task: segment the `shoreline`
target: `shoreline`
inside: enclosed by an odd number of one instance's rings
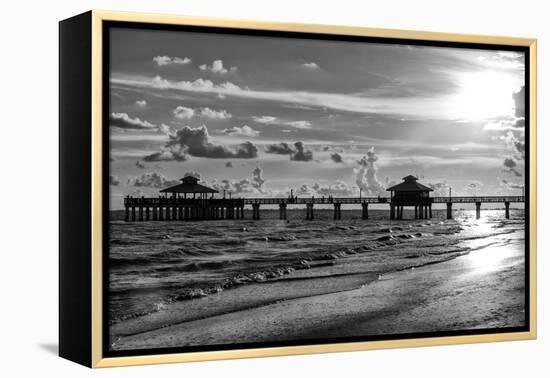
[[[509,248],[511,244],[493,245],[451,259],[417,268],[384,274],[378,281],[372,277],[359,286],[359,281],[344,282],[348,289],[330,293],[322,293],[318,285],[328,281],[329,277],[310,282],[295,294],[295,298],[278,299],[261,296],[256,306],[246,308],[230,307],[226,312],[180,322],[145,332],[127,333],[112,343],[113,350],[120,350],[198,345],[221,344],[342,337],[350,336],[430,332],[449,330],[522,326],[525,319],[524,304],[524,274],[525,264],[521,237],[510,241],[520,248]],[[197,312],[208,309],[206,296],[201,304],[194,309],[184,305],[175,311]],[[247,296],[246,291],[268,284],[264,283],[234,289],[234,293]],[[290,283],[280,280],[281,289]],[[235,301],[237,297],[227,297],[228,302]],[[303,296],[299,293],[310,293]]]

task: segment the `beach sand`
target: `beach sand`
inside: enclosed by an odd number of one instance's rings
[[[118,350],[259,342],[345,337],[510,327],[519,327],[525,325],[525,263],[522,238],[510,240],[508,244],[489,246],[448,261],[384,275],[358,288],[325,294],[321,289],[315,294],[277,301],[276,296],[265,298],[245,308],[232,307],[229,312],[219,313],[213,309],[204,313],[202,318],[197,318],[191,307],[187,319],[169,326],[132,334],[131,329],[122,336],[113,341],[112,348]],[[251,285],[247,290],[257,290],[262,285]],[[133,330],[138,331],[144,324],[138,324]],[[311,289],[311,283],[304,293]]]

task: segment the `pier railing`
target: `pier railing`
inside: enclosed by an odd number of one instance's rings
[[[362,209],[362,219],[369,219],[368,204],[388,204],[390,209],[390,219],[403,219],[403,207],[413,206],[416,219],[432,218],[432,207],[433,203],[446,204],[447,214],[447,219],[452,219],[453,210],[452,206],[456,203],[473,203],[476,207],[476,218],[480,217],[482,203],[503,203],[505,207],[505,217],[509,218],[510,203],[525,203],[525,196],[476,196],[436,197],[424,198],[415,202],[402,202],[396,201],[389,197],[327,197],[246,198],[219,198],[215,197],[205,198],[157,197],[128,197],[124,198],[125,219],[134,221],[163,220],[192,220],[241,219],[245,217],[244,209],[246,205],[250,205],[252,209],[252,219],[256,220],[260,219],[260,205],[278,205],[280,219],[287,219],[287,205],[306,205],[306,220],[314,220],[314,205],[332,205],[334,209],[334,220],[341,219],[341,206],[345,204],[360,204]]]

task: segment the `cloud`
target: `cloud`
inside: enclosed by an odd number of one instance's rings
[[[146,130],[157,129],[157,126],[147,121],[142,120],[139,118],[132,118],[126,113],[110,113],[109,120],[110,126],[117,127],[122,129],[139,130]]]
[[[163,78],[158,75],[152,78],[140,76],[120,76],[111,78],[111,83],[115,84],[140,88],[146,88],[220,94],[227,96],[233,96],[245,99],[272,101],[286,104],[291,102],[297,105],[319,108],[323,107],[328,109],[348,111],[366,114],[374,113],[388,115],[408,115],[426,117],[434,117],[439,119],[454,120],[463,116],[460,107],[449,108],[448,103],[454,99],[450,93],[444,96],[438,95],[423,97],[419,96],[415,97],[403,92],[390,93],[392,101],[388,103],[388,95],[381,94],[376,92],[369,95],[362,93],[349,94],[345,93],[310,92],[301,90],[281,91],[258,90],[247,88],[242,88],[230,82],[215,84],[210,80],[199,78],[194,81],[174,81]]]
[[[525,86],[522,86],[520,90],[516,92],[512,95],[514,102],[514,113],[516,117],[520,118],[524,118],[525,116]]]
[[[141,169],[146,169],[146,167],[141,161],[137,160],[135,164],[136,166],[137,167]]]
[[[183,177],[185,177],[189,176],[194,177],[200,180],[201,178],[201,174],[199,172],[195,171],[187,171],[184,175]]]
[[[261,192],[263,192],[262,187],[263,189],[263,184],[265,183],[265,179],[263,177],[263,172],[261,168],[257,167],[253,170],[252,175],[252,185]]]
[[[480,190],[483,185],[483,183],[479,181],[475,180],[471,181],[465,186],[465,188],[466,190],[470,192],[474,195],[477,195],[479,190]]]
[[[231,147],[213,144],[207,130],[206,126],[205,125],[195,128],[186,126],[178,130],[173,134],[169,135],[169,140],[161,151],[148,156],[143,159],[146,161],[166,161],[173,160],[180,161],[187,160],[188,155],[197,157],[212,158],[241,158],[245,159],[252,158],[256,158],[258,150],[256,146],[250,142],[246,142]]]
[[[233,166],[232,162],[230,161],[229,161],[225,163],[225,167],[232,168]]]
[[[271,116],[254,116],[252,117],[254,121],[254,122],[266,124],[272,123],[278,118]]]
[[[294,153],[295,151],[288,143],[282,142],[281,143],[268,145],[265,151],[268,153],[286,155],[290,155]]]
[[[283,123],[283,125],[287,125],[295,128],[302,129],[309,129],[311,128],[311,124],[309,121],[305,121],[301,120],[303,121],[292,121]]]
[[[127,179],[129,184],[136,187],[163,188],[173,186],[178,184],[181,182],[178,180],[170,180],[166,178],[163,174],[153,172],[151,173],[145,173],[140,176]]]
[[[145,100],[140,100],[136,101],[136,106],[141,108],[145,108],[147,105],[147,101]]]
[[[305,162],[313,160],[313,152],[305,147],[304,142],[298,141],[292,146],[285,142],[281,142],[277,144],[270,144],[265,147],[265,152],[268,153],[283,155],[290,155],[290,160],[297,161],[303,161]]]
[[[233,116],[225,110],[214,110],[210,108],[206,107],[205,108],[195,109],[183,106],[179,106],[173,110],[174,116],[179,119],[190,119],[197,115],[206,118],[222,120],[231,118]]]
[[[260,132],[251,128],[250,126],[244,125],[245,126],[239,127],[235,126],[230,128],[224,129],[223,132],[229,135],[236,135],[250,137],[254,137],[258,136]]]
[[[159,66],[164,66],[168,65],[175,64],[183,65],[191,63],[193,61],[191,59],[186,57],[182,58],[178,57],[160,56],[154,56],[153,61]]]
[[[214,119],[218,119],[222,120],[224,119],[228,119],[232,117],[232,115],[225,110],[216,111],[207,107],[200,109],[200,115],[203,117]]]
[[[426,185],[432,189],[433,189],[433,196],[438,197],[443,197],[448,196],[448,192],[449,184],[445,181],[439,181],[441,182],[431,183],[427,183]]]
[[[172,133],[171,128],[170,126],[163,123],[159,126],[158,125],[158,130],[160,133],[168,135]]]
[[[317,183],[310,185],[305,184],[300,186],[296,192],[297,195],[305,196],[309,197],[314,196],[318,197],[327,196],[331,195],[335,197],[348,197],[356,194],[353,189],[347,184],[341,180],[337,180],[334,184],[328,185],[324,185]]]
[[[332,161],[336,163],[343,163],[343,159],[342,157],[339,153],[335,152],[333,154],[332,152],[330,156]]]
[[[517,183],[509,181],[505,179],[502,179],[500,183],[503,186],[507,189],[511,190],[515,190],[519,189],[523,190],[525,186],[520,183]]]
[[[506,171],[513,174],[517,177],[521,177],[522,175],[517,169],[518,164],[516,162],[513,158],[505,158],[503,164],[506,169]]]
[[[187,146],[169,145],[165,145],[161,150],[161,151],[148,155],[143,158],[144,161],[149,162],[172,161],[178,161],[180,162],[188,160],[187,151]]]
[[[484,126],[484,130],[497,131],[514,131],[523,132],[525,128],[525,118],[511,118],[509,119],[504,119],[492,121],[488,123]]]
[[[179,119],[190,119],[195,115],[195,111],[194,109],[182,106],[177,106],[173,111],[174,116]]]
[[[299,141],[301,142],[295,142],[294,145],[296,151],[292,154],[290,155],[290,159],[294,161],[301,161],[305,162],[310,161],[313,159],[313,151],[309,150],[304,146],[303,142]]]
[[[221,192],[230,193],[234,195],[245,194],[264,194],[268,193],[264,186],[265,180],[263,176],[263,172],[260,167],[256,167],[252,172],[251,177],[240,179],[232,179],[214,180],[209,186]]]
[[[229,70],[224,67],[223,62],[222,60],[214,60],[210,66],[206,65],[208,64],[203,64],[199,66],[200,69],[204,71],[210,71],[214,73],[222,74],[226,74],[230,71],[232,72],[237,70],[237,67],[233,66],[229,68]]]
[[[319,65],[314,62],[307,62],[302,64],[302,67],[309,69],[319,69]]]
[[[356,185],[368,195],[379,195],[385,193],[384,185],[377,179],[377,170],[376,162],[379,159],[375,152],[374,147],[371,147],[363,157],[358,162],[357,160],[358,167],[354,168],[355,179]]]
[[[252,118],[254,122],[265,124],[272,124],[288,126],[299,129],[311,129],[311,122],[303,120],[295,121],[285,121],[279,120],[275,117],[271,116],[253,116]]]
[[[112,186],[117,186],[121,183],[116,175],[110,175],[109,178],[109,184]]]
[[[128,80],[112,80],[116,83],[131,85],[135,85],[141,87],[150,87],[158,89],[170,89],[195,92],[211,93],[232,94],[244,90],[232,83],[227,82],[216,85],[210,80],[200,78],[193,81],[183,81],[175,82],[164,79],[160,76],[157,75],[148,82]]]

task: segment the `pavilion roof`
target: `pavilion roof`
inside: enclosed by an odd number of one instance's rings
[[[214,189],[205,186],[198,183],[198,179],[192,176],[187,176],[181,179],[180,178],[181,183],[161,190],[159,191],[162,193],[166,192],[171,193],[218,193],[218,191]]]
[[[418,182],[417,181],[417,177],[411,175],[407,175],[409,176],[404,177],[402,183],[398,184],[386,189],[388,191],[407,191],[418,192],[433,191],[433,189]]]

